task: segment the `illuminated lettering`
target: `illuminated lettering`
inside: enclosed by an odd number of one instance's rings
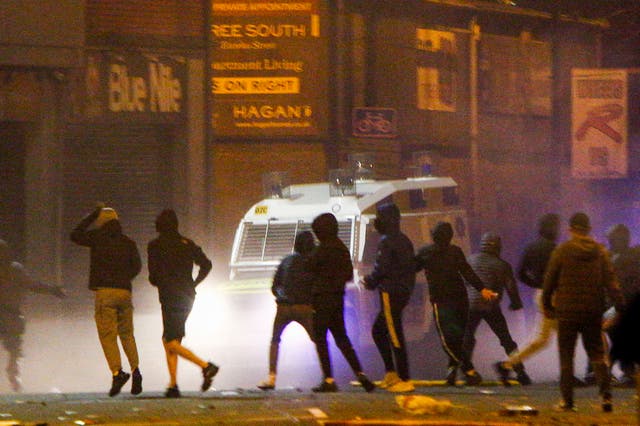
[[[142,77],[128,77],[127,65],[117,64],[111,64],[109,69],[108,90],[108,101],[109,109],[114,112],[119,112],[123,111],[130,112],[137,111],[141,112],[145,111],[145,107],[144,100],[147,96],[146,83]]]
[[[241,119],[245,120],[250,119],[300,119],[304,117],[310,117],[312,114],[312,108],[308,105],[264,105],[260,106],[252,105],[234,105],[232,108],[232,114],[234,119]]]
[[[245,35],[249,37],[260,37],[264,38],[271,37],[279,38],[284,37],[305,37],[307,34],[306,25],[282,24],[275,25],[261,24],[247,24],[245,27]]]
[[[242,31],[241,33],[242,26],[239,24],[215,24],[211,26],[212,34],[216,37],[242,37]]]
[[[160,64],[162,63],[151,62],[148,67],[149,71],[150,99],[149,98],[151,112],[181,112],[180,100],[182,95],[180,81],[173,77],[173,71],[171,66]]]

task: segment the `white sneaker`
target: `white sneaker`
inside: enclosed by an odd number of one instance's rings
[[[388,387],[386,391],[397,393],[407,392],[411,392],[415,390],[413,383],[409,380],[405,381],[400,381],[393,385]]]
[[[387,372],[382,380],[376,385],[380,388],[385,389],[396,384],[397,383],[401,382],[401,380],[399,376],[398,376],[396,372]]]

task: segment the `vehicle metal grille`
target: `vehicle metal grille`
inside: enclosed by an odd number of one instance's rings
[[[256,224],[249,222],[245,222],[243,228],[243,232],[236,259],[236,263],[246,262],[277,261],[293,252],[296,233],[304,231],[311,230],[311,224],[306,222],[288,223],[274,222],[270,222],[266,224]],[[352,237],[352,231],[353,221],[349,219],[339,223],[339,237],[351,251],[353,246]]]

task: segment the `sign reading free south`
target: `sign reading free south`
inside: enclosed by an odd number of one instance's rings
[[[327,14],[325,0],[254,0],[250,1],[228,0],[216,0],[211,2],[211,79],[210,84],[212,121],[215,136],[252,137],[322,136],[326,134],[328,125],[327,38],[322,24]]]

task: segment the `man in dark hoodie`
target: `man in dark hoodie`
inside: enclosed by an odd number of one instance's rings
[[[468,286],[468,293],[470,301],[470,310],[469,321],[465,332],[464,345],[466,351],[471,358],[476,341],[475,334],[480,323],[483,319],[498,338],[507,355],[517,351],[517,345],[510,334],[506,320],[500,305],[505,290],[510,300],[509,308],[514,311],[523,308],[511,265],[500,257],[502,245],[500,236],[489,231],[481,237],[480,250],[469,257],[469,264],[487,287],[498,295],[496,299],[489,301],[485,300],[475,288]],[[516,368],[520,384],[529,384],[530,380],[521,363]],[[507,386],[511,383],[506,380],[502,382]]]
[[[623,224],[616,224],[606,231],[614,270],[620,283],[621,289],[625,302],[625,311],[628,304],[640,294],[640,246],[630,246],[631,238],[629,228]],[[635,382],[636,370],[634,362],[626,362],[623,358],[620,361],[620,368],[623,374],[619,381],[622,386],[634,386]],[[605,321],[605,328],[609,325],[610,321]],[[620,316],[625,312],[618,312],[616,316]]]
[[[345,245],[338,237],[338,223],[336,217],[330,213],[324,213],[315,218],[312,223],[312,229],[319,241],[319,245],[314,251],[309,260],[309,269],[315,277],[315,284],[313,292],[314,322],[314,333],[316,341],[316,346],[323,373],[324,379],[318,386],[313,388],[313,392],[336,392],[338,388],[333,377],[327,341],[327,331],[331,332],[335,342],[365,390],[370,393],[376,387],[367,377],[362,370],[361,364],[347,334],[344,319],[344,297],[346,283],[353,279],[353,267],[349,251]]]
[[[38,281],[29,275],[22,264],[11,259],[10,249],[6,241],[0,239],[0,340],[8,355],[8,360],[6,370],[12,389],[16,392],[21,392],[22,386],[20,376],[19,361],[22,356],[22,339],[26,326],[26,322],[22,312],[22,307],[29,293],[48,294],[61,298],[65,298],[65,292],[61,287],[49,285]]]
[[[622,294],[606,249],[591,238],[589,234],[591,228],[589,217],[584,213],[580,212],[572,215],[569,222],[571,238],[554,249],[545,274],[542,298],[545,316],[558,319],[558,344],[560,356],[560,385],[562,400],[557,408],[563,411],[574,411],[573,386],[574,355],[578,333],[582,338],[583,344],[593,368],[601,397],[603,411],[608,412],[612,411],[610,376],[605,360],[604,347],[602,337],[602,316],[606,309],[606,295],[619,309],[623,302]]]
[[[366,288],[371,290],[378,289],[380,293],[380,309],[372,328],[373,339],[383,360],[386,374],[378,387],[385,388],[391,392],[409,392],[414,390],[414,386],[410,380],[408,359],[402,321],[402,312],[409,302],[415,283],[415,271],[414,248],[410,239],[400,231],[400,211],[395,204],[390,203],[378,206],[376,217],[374,221],[374,227],[382,236],[378,245],[376,260],[371,274],[365,277],[363,281]]]
[[[217,374],[219,367],[198,357],[190,350],[180,343],[185,335],[185,324],[193,306],[196,294],[195,288],[206,278],[212,268],[212,264],[200,247],[191,240],[181,235],[178,230],[178,221],[176,213],[169,208],[161,212],[156,219],[155,226],[159,236],[148,244],[148,258],[149,280],[158,290],[163,322],[163,344],[166,355],[170,381],[165,393],[167,398],[177,398],[181,396],[177,383],[177,373],[178,357],[181,357],[199,366],[202,370],[203,381],[201,391],[207,391],[212,383],[213,377]],[[198,274],[194,280],[193,276],[194,263],[199,267]]]
[[[274,275],[271,290],[276,299],[277,309],[274,322],[269,354],[269,377],[258,385],[259,389],[266,390],[273,390],[275,386],[280,339],[285,328],[292,322],[298,322],[306,331],[311,339],[314,340],[312,295],[314,278],[308,267],[308,260],[315,247],[314,237],[312,231],[304,231],[297,234],[294,243],[294,253],[287,256],[281,261]]]
[[[477,385],[481,383],[482,379],[479,373],[475,370],[468,353],[464,350],[463,341],[469,313],[469,302],[465,285],[465,281],[476,289],[485,300],[492,300],[498,297],[496,293],[487,288],[468,263],[461,248],[451,243],[454,233],[451,224],[447,222],[439,222],[431,232],[433,243],[420,248],[416,256],[416,271],[424,270],[428,285],[435,323],[441,338],[442,347],[449,359],[446,381],[448,385],[455,385],[457,370],[461,369],[465,377],[465,384],[470,385]]]
[[[133,375],[131,391],[134,395],[142,392],[142,377],[138,368],[139,360],[133,324],[132,286],[131,282],[141,269],[141,260],[135,242],[122,233],[122,229],[116,211],[99,203],[95,210],[82,219],[73,230],[70,237],[76,244],[90,248],[89,288],[95,293],[95,320],[101,345],[112,375],[112,385],[108,396],[116,396],[129,378]],[[133,374],[122,371],[121,357],[118,345],[119,338]],[[95,229],[88,229],[93,225]]]

